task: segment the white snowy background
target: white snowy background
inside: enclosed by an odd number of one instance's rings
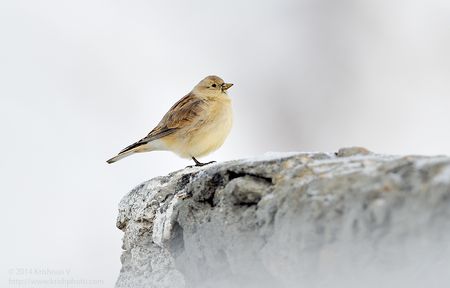
[[[146,135],[175,101],[187,93],[201,78],[214,73],[235,84],[229,93],[234,102],[235,124],[231,134],[222,148],[203,160],[223,161],[256,156],[268,151],[336,151],[339,147],[359,145],[380,153],[413,154],[450,154],[450,2],[445,0],[337,1],[330,0],[270,1],[140,1],[62,0],[24,1],[0,1],[0,114],[1,148],[0,173],[2,230],[1,235],[0,286],[7,287],[11,278],[20,277],[16,269],[68,269],[67,279],[100,279],[103,284],[97,287],[112,287],[119,273],[122,233],[115,226],[118,203],[123,195],[143,181],[184,167],[191,163],[167,152],[157,152],[130,157],[109,166],[104,162],[125,146]],[[41,277],[34,272],[29,277]]]

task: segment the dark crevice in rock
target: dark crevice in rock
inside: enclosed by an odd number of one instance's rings
[[[183,175],[178,179],[177,183],[177,187],[182,189],[189,183],[190,183],[191,178],[191,174],[185,174]]]
[[[166,201],[166,200],[174,195],[173,193],[167,193],[169,194],[165,195],[164,199],[162,199],[161,203],[167,202]]]
[[[208,187],[209,187],[215,190],[218,187],[220,187],[224,185],[224,179],[222,174],[220,173],[216,173],[211,179],[208,183]]]
[[[234,203],[234,206],[245,207],[249,207],[257,205],[258,202],[256,201],[254,202],[238,202]]]
[[[224,185],[225,181],[222,173],[215,173],[204,185],[205,189],[205,193],[201,193],[205,196],[197,200],[198,202],[203,203],[208,203],[211,207],[215,207],[214,198],[216,190],[222,188]]]
[[[230,181],[237,178],[248,176],[256,178],[262,180],[267,183],[273,185],[273,179],[270,177],[268,177],[251,173],[241,171],[239,172],[234,171],[230,170],[227,170],[228,178],[229,182]]]
[[[216,206],[215,205],[214,200],[214,193],[215,195],[214,191],[210,196],[210,197],[200,200],[197,201],[201,203],[206,203],[210,205],[212,207]]]

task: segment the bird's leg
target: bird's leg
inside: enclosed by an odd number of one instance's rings
[[[217,162],[216,161],[212,161],[205,163],[200,162],[194,157],[192,157],[192,159],[195,163],[196,164],[195,166],[199,167],[207,165],[213,163]]]

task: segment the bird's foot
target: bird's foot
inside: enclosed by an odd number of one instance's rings
[[[209,164],[216,163],[216,161],[209,161],[211,162],[203,163],[198,163],[194,166],[201,167]]]
[[[213,163],[217,162],[216,161],[212,161],[205,163],[203,163],[199,161],[194,157],[192,157],[193,161],[194,159],[195,165],[190,165],[185,168],[200,167]]]

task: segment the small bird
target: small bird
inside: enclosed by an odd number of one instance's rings
[[[232,117],[231,100],[227,94],[227,90],[234,84],[224,82],[219,76],[207,76],[196,85],[192,91],[175,103],[165,115],[159,123],[147,136],[123,149],[118,155],[108,160],[107,163],[113,163],[123,158],[135,153],[154,151],[171,151],[183,158],[190,158],[195,162],[195,166],[203,166],[214,162],[202,163],[195,158],[204,156],[218,149],[224,142],[231,129],[232,123]]]

